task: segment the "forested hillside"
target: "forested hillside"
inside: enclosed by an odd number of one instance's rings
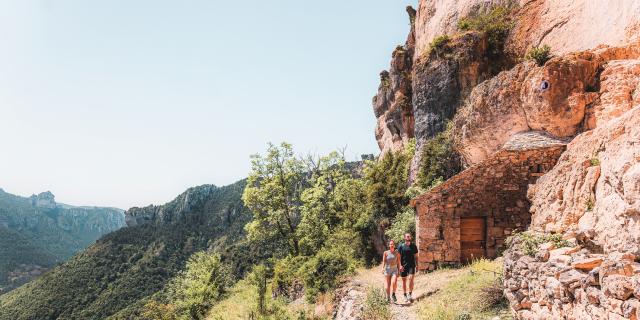
[[[102,319],[112,316],[119,318],[135,314],[151,295],[160,291],[169,280],[185,267],[186,261],[193,253],[207,249],[221,253],[227,264],[231,266],[236,274],[242,275],[252,260],[259,257],[259,253],[243,246],[243,242],[237,242],[244,236],[243,227],[250,217],[240,198],[245,182],[241,181],[227,187],[204,186],[193,188],[165,206],[173,208],[186,208],[178,205],[187,193],[193,196],[205,191],[200,201],[193,203],[178,220],[167,223],[147,223],[121,229],[105,236],[84,251],[40,278],[0,297],[0,319]],[[152,206],[140,210],[153,210]],[[167,213],[179,213],[175,210]]]
[[[26,198],[10,194],[0,189],[0,262],[0,294],[18,286],[43,272],[57,263],[62,262],[92,243],[102,235],[118,229],[124,225],[124,214],[122,210],[113,208],[89,207],[79,207],[56,203],[53,194],[46,192]]]

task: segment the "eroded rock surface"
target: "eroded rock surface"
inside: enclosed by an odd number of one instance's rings
[[[630,109],[640,99],[636,93],[639,68],[637,61],[639,44],[618,48],[604,48],[553,58],[543,66],[538,66],[531,62],[524,62],[477,86],[472,92],[466,104],[455,117],[454,124],[456,143],[467,164],[474,164],[480,162],[498,150],[515,133],[532,130],[543,131],[557,137],[571,137],[585,130],[592,129]]]
[[[545,44],[550,45],[554,53],[559,54],[592,49],[599,45],[622,46],[640,40],[640,2],[632,0],[612,1],[595,1],[587,0],[565,1],[541,0],[520,0],[515,2],[518,8],[513,14],[516,18],[513,32],[507,43],[510,51],[519,56],[523,55],[530,47]],[[416,17],[416,57],[428,50],[429,44],[437,36],[456,32],[459,19],[479,10],[495,5],[507,4],[515,1],[499,0],[422,0],[419,5]]]

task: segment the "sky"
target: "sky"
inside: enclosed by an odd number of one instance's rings
[[[204,0],[177,1],[147,0],[0,0],[0,189],[23,196],[50,190],[60,203],[128,208],[168,202],[189,187],[204,184],[226,185],[246,177],[250,170],[249,155],[264,152],[268,143],[290,142],[299,154],[322,154],[345,146],[348,160],[359,159],[360,155],[380,152],[373,134],[376,122],[370,101],[377,89],[380,71],[388,68],[392,50],[405,41],[409,28],[405,5],[415,5],[417,0],[232,1]]]

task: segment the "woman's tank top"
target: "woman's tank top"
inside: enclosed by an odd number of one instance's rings
[[[392,269],[396,269],[397,267],[396,256],[397,252],[388,250],[386,255],[385,266],[387,268]]]

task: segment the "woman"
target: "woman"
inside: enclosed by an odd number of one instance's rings
[[[397,277],[399,272],[402,268],[400,261],[400,254],[396,251],[395,244],[394,240],[390,240],[388,246],[389,244],[389,250],[385,251],[383,255],[382,271],[385,277],[386,283],[386,295],[387,301],[393,300],[394,304],[397,300],[395,294],[397,285]],[[393,284],[393,292],[390,299],[391,287],[392,282]]]

